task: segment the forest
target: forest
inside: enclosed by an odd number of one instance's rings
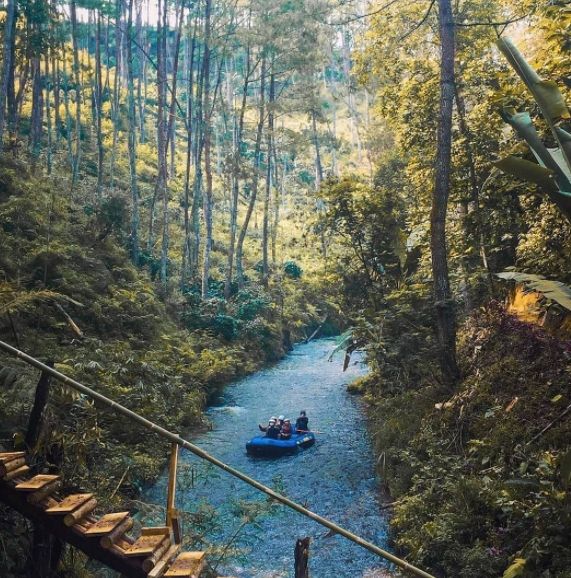
[[[298,355],[300,344],[325,341],[340,375],[363,359],[368,371],[338,390],[365,418],[349,426],[365,430],[388,551],[434,577],[571,578],[571,5],[568,0],[2,0],[0,9],[0,339],[165,429],[188,437],[217,429],[211,408],[236,385]],[[46,376],[2,348],[0,352],[0,485],[0,576],[41,578],[118,576],[13,510],[3,492],[11,471],[1,456],[23,451],[33,474],[59,474],[58,491],[95,493],[102,511],[150,512],[147,497],[166,469],[171,446],[75,390]],[[257,547],[239,540],[262,519],[275,516],[271,501],[240,502],[238,532],[226,543],[214,543],[223,517],[209,504],[184,514],[184,547],[215,557],[200,576],[216,577],[218,564],[256,561]],[[372,571],[352,570],[339,560],[338,576],[369,578],[410,575],[382,562]],[[290,571],[233,571],[244,578],[293,576],[295,533],[286,545]],[[331,576],[319,563],[319,554],[308,572],[295,567],[295,578]],[[274,477],[275,491],[296,495],[282,478]],[[301,388],[290,401],[313,407]],[[327,430],[305,454],[328,445]],[[188,489],[181,475],[179,495]]]

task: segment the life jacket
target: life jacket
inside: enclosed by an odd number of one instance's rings
[[[308,431],[309,430],[308,425],[308,418],[305,416],[301,416],[297,418],[296,423],[296,430]]]
[[[279,436],[280,431],[278,427],[274,426],[269,426],[266,431],[266,435],[268,438],[277,439]]]

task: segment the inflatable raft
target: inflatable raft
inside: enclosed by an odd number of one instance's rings
[[[278,457],[284,455],[289,455],[312,446],[315,442],[315,434],[310,431],[305,433],[296,433],[292,434],[291,438],[286,440],[282,439],[274,439],[264,436],[257,436],[251,439],[246,445],[246,450],[249,455],[265,457]]]

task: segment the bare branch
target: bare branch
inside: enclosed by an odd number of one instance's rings
[[[495,27],[506,27],[511,24],[524,20],[532,16],[535,13],[536,7],[535,5],[532,10],[528,13],[511,19],[507,19],[503,21],[491,21],[483,22],[485,21],[463,22],[454,22],[455,26],[460,27],[492,26]]]
[[[334,22],[328,22],[327,24],[331,26],[343,26],[359,20],[364,19],[377,14],[389,8],[400,1],[398,0],[388,0],[390,1],[379,8],[367,13],[351,17],[345,20]]]
[[[430,15],[435,4],[436,0],[432,0],[424,16],[418,23],[414,25],[412,29],[405,34],[399,38],[399,42],[409,37],[413,33],[417,30],[426,22]]]

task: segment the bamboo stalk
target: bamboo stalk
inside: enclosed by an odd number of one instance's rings
[[[65,515],[64,520],[64,524],[69,527],[74,525],[94,510],[97,505],[97,499],[92,498],[74,511],[69,513]]]
[[[147,558],[143,561],[142,566],[143,570],[148,573],[153,569],[162,557],[172,545],[170,540],[170,536],[165,536],[165,537],[157,549]]]
[[[25,465],[24,465],[19,468],[11,471],[2,477],[6,481],[10,481],[19,477],[21,477],[28,473],[30,470],[29,466]]]
[[[158,578],[163,575],[164,570],[177,555],[181,547],[180,545],[171,545],[168,550],[157,563],[148,573],[148,578]]]
[[[110,549],[116,542],[120,538],[128,531],[133,527],[134,523],[133,519],[131,517],[127,517],[107,535],[103,536],[100,540],[101,547],[105,549]]]
[[[0,462],[0,477],[4,477],[8,473],[15,470],[20,468],[26,464],[25,458],[18,458],[13,460],[5,462]]]
[[[351,532],[282,495],[213,456],[194,444],[167,430],[106,397],[92,389],[46,365],[34,358],[4,342],[0,340],[0,348],[42,371],[47,372],[60,381],[98,401],[160,436],[189,450],[194,454],[218,467],[227,473],[239,479],[280,503],[311,519],[317,523],[343,536],[354,543],[378,556],[390,561],[402,569],[422,578],[435,578],[434,576]]]
[[[173,517],[176,517],[175,503],[177,474],[178,454],[178,443],[172,443],[171,448],[171,452],[169,468],[169,475],[167,495],[166,522],[166,526],[172,526]]]

